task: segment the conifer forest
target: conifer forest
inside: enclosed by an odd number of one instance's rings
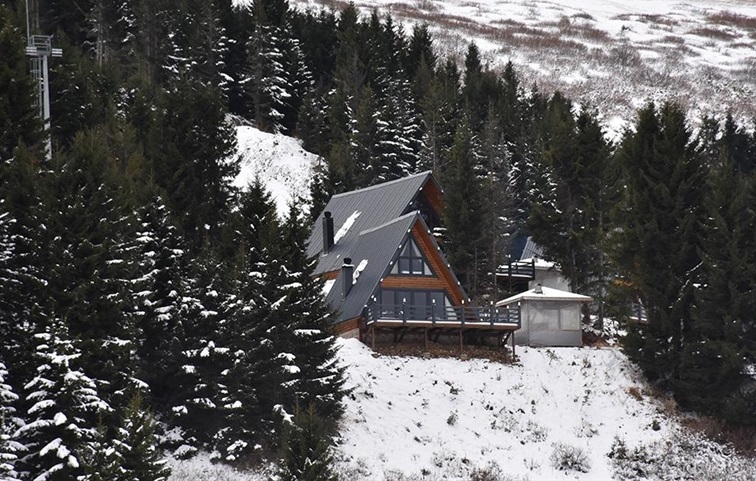
[[[299,11],[283,0],[213,1],[7,0],[0,6],[0,481],[115,480],[165,481],[169,473],[163,458],[209,451],[219,461],[242,466],[282,458],[280,479],[333,479],[324,448],[343,410],[345,367],[337,363],[335,338],[328,332],[333,317],[305,249],[310,225],[332,195],[432,169],[446,192],[442,249],[467,292],[478,302],[494,302],[509,293],[494,280],[496,267],[506,263],[516,240],[528,234],[543,247],[545,256],[559,264],[573,291],[594,296],[586,321],[600,331],[606,319],[621,321],[623,350],[655,385],[672,393],[681,407],[737,426],[756,427],[756,143],[755,127],[722,112],[720,117],[693,119],[675,102],[646,103],[619,141],[609,141],[596,109],[554,92],[541,92],[510,63],[498,70],[487,65],[473,42],[462,58],[445,58],[436,49],[428,25],[401,28],[390,16],[360,15],[352,4],[338,10]],[[230,182],[238,172],[235,126],[248,125],[298,138],[305,149],[320,156],[310,197],[279,213],[261,181],[237,191]],[[49,35],[65,55],[50,60],[51,128],[44,130],[26,54],[27,5],[31,33]],[[645,308],[648,324],[625,322],[638,302]]]

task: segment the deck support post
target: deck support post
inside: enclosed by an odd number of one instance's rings
[[[514,362],[516,357],[515,348],[515,339],[514,330],[511,334],[512,344],[512,362]]]
[[[460,354],[463,354],[464,350],[463,341],[463,330],[464,329],[460,328],[459,333],[460,352]]]
[[[371,331],[372,340],[371,343],[372,343],[371,348],[373,350],[375,350],[375,326],[372,326]]]
[[[428,330],[426,327],[424,330],[424,343],[425,349],[427,352],[428,348]]]

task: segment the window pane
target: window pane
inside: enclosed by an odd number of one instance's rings
[[[422,259],[418,258],[413,258],[412,261],[412,273],[415,274],[423,274],[423,263]]]
[[[399,272],[403,274],[409,274],[410,272],[410,259],[408,258],[400,258],[399,261]]]

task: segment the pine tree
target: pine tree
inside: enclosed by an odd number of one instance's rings
[[[445,208],[443,214],[445,229],[445,252],[454,270],[467,290],[474,295],[478,293],[479,271],[481,265],[479,261],[489,243],[483,236],[484,203],[482,196],[482,185],[477,142],[465,116],[457,130],[454,144],[449,155],[449,165],[442,179],[445,190]]]
[[[80,454],[94,437],[96,420],[100,414],[111,411],[111,407],[100,397],[95,381],[84,374],[79,367],[82,353],[70,337],[63,321],[55,318],[46,332],[35,335],[38,364],[36,377],[25,386],[25,401],[30,407],[27,412],[28,422],[19,428],[14,436],[25,441],[26,451],[19,461],[22,470],[28,473],[28,478],[48,481],[69,480],[85,474],[81,463]]]
[[[19,475],[15,467],[18,458],[18,454],[23,450],[23,446],[12,437],[16,420],[16,412],[14,405],[18,399],[18,396],[10,385],[6,383],[6,378],[8,373],[4,364],[0,360],[0,480],[7,481],[19,481]]]
[[[328,425],[319,415],[314,406],[310,405],[307,410],[303,410],[297,406],[292,421],[285,427],[283,455],[276,479],[280,481],[334,481],[338,479],[331,469],[334,460],[331,447],[332,441],[329,436]]]
[[[756,412],[748,407],[750,399],[742,397],[740,389],[748,379],[744,374],[744,366],[747,361],[745,327],[756,308],[755,256],[751,245],[756,219],[749,203],[747,180],[739,176],[742,160],[730,150],[722,149],[722,156],[715,165],[712,175],[711,189],[706,203],[707,221],[702,244],[702,262],[699,274],[703,284],[695,291],[695,304],[691,312],[692,320],[691,331],[686,340],[682,355],[679,375],[674,384],[677,396],[683,406],[702,412],[721,416],[734,424],[756,424]]]
[[[161,105],[157,124],[151,133],[146,154],[155,183],[165,192],[165,201],[172,213],[175,223],[186,238],[189,248],[196,248],[206,241],[218,238],[228,213],[232,192],[229,182],[239,171],[238,159],[233,156],[235,145],[234,129],[227,118],[219,90],[194,80],[176,81],[165,96]]]
[[[626,186],[624,208],[617,220],[622,229],[617,233],[618,248],[615,254],[615,261],[622,273],[638,292],[647,309],[648,326],[631,326],[623,345],[627,353],[651,379],[666,383],[676,375],[685,341],[690,332],[690,316],[696,267],[700,262],[699,245],[705,170],[691,145],[684,114],[678,106],[666,103],[659,111],[651,104],[640,112],[636,130],[624,139],[620,153]]]
[[[123,473],[116,479],[126,481],[164,481],[168,479],[170,471],[157,448],[157,443],[155,435],[156,423],[150,414],[144,408],[141,394],[138,390],[125,411],[122,425],[116,437],[116,443],[122,462],[120,467]]]
[[[282,304],[285,339],[282,348],[293,355],[289,370],[291,378],[287,385],[286,408],[292,411],[296,404],[313,406],[321,417],[328,421],[338,420],[342,411],[341,399],[344,393],[344,368],[339,366],[337,362],[335,337],[328,332],[333,320],[333,313],[322,295],[322,279],[314,274],[317,261],[306,257],[306,244],[309,232],[297,203],[292,203],[281,229],[281,244],[285,247],[279,255],[286,260],[286,279],[280,290],[286,297]]]

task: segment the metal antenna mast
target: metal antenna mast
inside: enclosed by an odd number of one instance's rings
[[[38,87],[38,96],[37,103],[43,123],[46,139],[46,156],[47,160],[51,160],[52,156],[52,149],[50,131],[51,122],[50,115],[49,77],[48,68],[48,57],[62,57],[62,49],[52,47],[52,36],[40,35],[32,35],[29,20],[29,2],[26,0],[27,46],[25,50],[26,55],[30,57],[31,71],[33,77],[37,83]]]

